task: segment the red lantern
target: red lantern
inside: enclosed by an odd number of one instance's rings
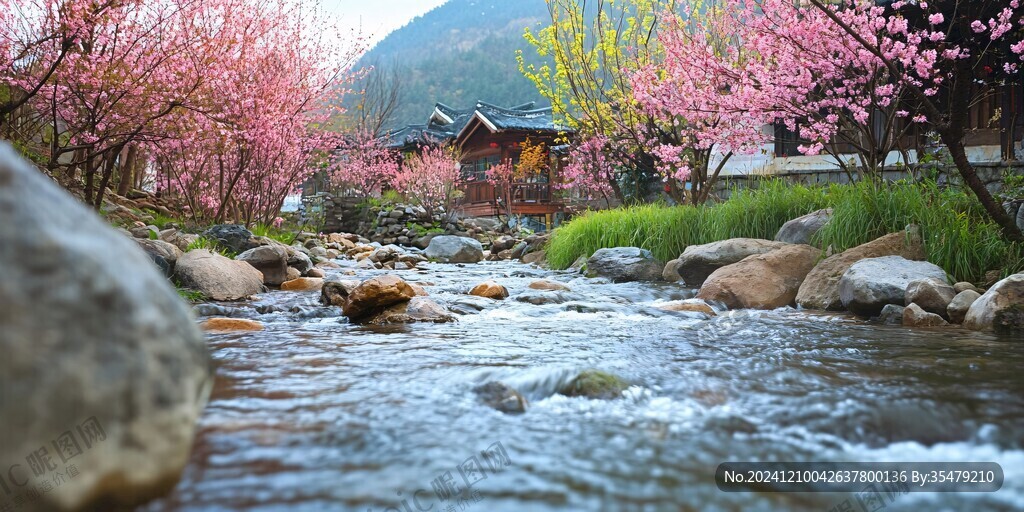
[[[499,146],[500,145],[496,142],[491,142],[489,145],[489,147],[494,148],[498,148]]]

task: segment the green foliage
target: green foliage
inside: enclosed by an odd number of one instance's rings
[[[901,230],[911,223],[920,226],[928,261],[937,264],[957,280],[984,282],[986,271],[999,270],[1005,275],[1024,270],[1024,253],[1021,246],[1004,241],[998,226],[992,221],[974,197],[957,188],[942,188],[932,181],[917,183],[906,181],[892,183],[861,182],[851,186],[832,186],[829,190],[829,203],[833,208],[833,218],[816,236],[822,246],[830,246],[837,252],[865,243],[885,234]]]
[[[397,106],[389,128],[424,122],[435,102],[442,102],[456,108],[470,108],[479,100],[507,106],[542,100],[533,84],[519,73],[516,63],[515,50],[530,48],[522,36],[524,27],[549,21],[545,3],[538,0],[512,2],[500,0],[451,0],[391,33],[363,56],[355,67],[359,68],[377,63],[383,66],[398,66],[402,76],[401,87],[402,99]],[[346,95],[346,106],[354,111],[359,94]]]
[[[259,223],[252,226],[250,229],[254,236],[266,237],[283,243],[289,245],[295,240],[295,234],[294,230],[282,228],[277,228],[271,225]]]
[[[207,297],[202,292],[190,289],[178,287],[177,291],[180,297],[186,301],[193,304],[203,302],[207,300]]]
[[[218,253],[226,257],[233,259],[237,254],[221,245],[217,240],[202,236],[188,245],[185,252],[199,249],[203,249]]]
[[[147,214],[151,216],[153,220],[151,223],[161,229],[166,229],[169,224],[183,225],[183,222],[179,219],[154,211],[147,211]]]
[[[587,213],[555,231],[547,252],[549,262],[553,268],[567,269],[579,256],[588,256],[598,249],[606,247],[633,246],[649,249],[660,259],[665,261],[677,258],[688,245],[702,244],[729,238],[743,237],[772,239],[785,221],[826,206],[824,189],[790,185],[774,181],[764,181],[758,190],[735,190],[730,200],[716,205],[684,206],[644,205]]]
[[[1003,173],[1003,179],[1002,188],[999,195],[1004,199],[1015,199],[1024,197],[1024,175],[1013,172],[1012,168],[1007,168]]]
[[[381,196],[381,200],[382,204],[387,205],[392,205],[400,203],[404,200],[402,196],[398,191],[391,189],[384,191]]]
[[[957,280],[984,282],[986,271],[999,270],[1005,275],[1024,270],[1024,247],[1004,241],[998,227],[991,221],[975,198],[958,189],[940,187],[934,181],[882,183],[865,181],[852,185],[833,185],[829,187],[807,187],[773,180],[762,183],[760,188],[734,191],[730,199],[717,205],[667,207],[659,205],[647,205],[587,213],[555,231],[546,253],[552,268],[565,269],[581,256],[588,256],[603,247],[634,246],[648,249],[664,261],[677,258],[687,246],[740,237],[772,239],[786,221],[822,208],[833,207],[832,221],[816,235],[816,243],[839,252],[903,229],[909,224],[920,225],[928,260],[942,267]]]

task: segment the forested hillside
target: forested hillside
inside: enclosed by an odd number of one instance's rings
[[[401,98],[389,127],[423,122],[435,102],[440,101],[460,109],[480,99],[500,105],[542,100],[533,84],[519,73],[515,58],[515,49],[531,49],[522,37],[525,26],[536,27],[549,21],[544,0],[453,0],[415,19],[383,40],[362,58],[359,65],[374,65],[378,68],[398,67],[401,71]]]

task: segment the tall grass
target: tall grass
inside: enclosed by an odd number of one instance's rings
[[[955,279],[981,283],[985,280],[986,272],[996,270],[1005,275],[1024,270],[1024,247],[1003,240],[999,227],[992,222],[974,197],[957,188],[943,188],[930,181],[920,183],[900,181],[894,183],[880,184],[865,182],[844,186],[832,186],[829,190],[830,205],[833,209],[833,218],[816,236],[816,241],[823,247],[831,246],[835,251],[841,251],[867,242],[885,234],[901,230],[910,224],[917,224],[921,229],[928,261],[940,266]]]
[[[658,258],[666,261],[677,257],[687,246],[740,237],[772,239],[786,221],[822,208],[833,207],[833,220],[816,235],[816,242],[837,252],[865,243],[885,234],[901,230],[910,223],[921,226],[928,260],[942,267],[956,279],[982,283],[988,270],[1000,270],[1004,275],[1024,269],[1024,251],[1021,246],[1005,242],[997,228],[974,198],[957,189],[940,187],[933,182],[860,183],[825,187],[793,185],[777,180],[762,182],[759,188],[734,191],[729,200],[713,206],[681,206],[647,205],[587,213],[555,231],[547,252],[549,263],[555,268],[567,268],[578,258],[605,247],[636,246],[651,250]]]

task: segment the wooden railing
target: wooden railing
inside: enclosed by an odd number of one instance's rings
[[[512,185],[512,192],[513,204],[520,203],[548,203],[552,202],[551,183],[516,183]]]
[[[553,202],[552,188],[550,183],[513,183],[511,189],[513,204],[522,204],[549,203]],[[463,203],[494,203],[499,195],[502,195],[493,184],[485,182],[476,182],[465,185]]]

